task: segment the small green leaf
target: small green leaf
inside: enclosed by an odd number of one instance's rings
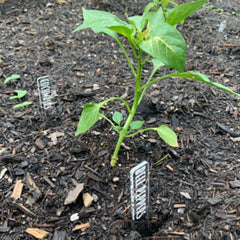
[[[149,40],[143,41],[139,44],[140,48],[149,54],[154,58],[159,60],[168,67],[173,68],[181,72],[184,70],[186,48],[185,41],[181,34],[173,27],[167,24],[163,23],[154,28],[155,29],[150,29],[151,33]]]
[[[21,76],[17,74],[13,74],[9,77],[8,77],[4,80],[4,84],[6,84],[10,81],[21,78]]]
[[[145,21],[143,21],[143,16],[141,16],[135,15],[137,16],[128,17],[128,21],[133,25],[135,26],[135,28],[139,31],[137,32],[142,32],[142,31],[146,24],[145,25]]]
[[[15,90],[14,92],[18,95],[12,96],[8,99],[19,99],[24,97],[27,93],[27,91],[25,90]]]
[[[77,128],[77,132],[76,130],[75,136],[77,136],[87,131],[88,130],[98,121],[99,117],[99,112],[100,108],[107,102],[106,100],[97,104],[85,104],[85,105],[81,114],[81,115]]]
[[[157,132],[159,136],[164,142],[173,147],[179,147],[177,140],[177,136],[175,132],[172,129],[165,125],[162,125],[156,129]]]
[[[198,0],[200,1],[191,2],[179,5],[170,10],[166,20],[166,24],[167,23],[171,25],[174,26],[182,21],[193,13],[201,7],[207,0]]]
[[[144,13],[147,13],[148,12],[153,8],[158,5],[159,1],[154,0],[154,1],[151,2],[147,4],[144,10]]]
[[[14,105],[13,109],[14,107],[14,109],[17,108],[24,107],[32,104],[32,102],[26,101],[25,102],[18,104]]]
[[[115,111],[112,118],[114,122],[118,124],[119,125],[120,125],[123,119],[123,115],[120,113],[121,112]]]
[[[135,121],[131,122],[130,126],[130,130],[136,130],[141,128],[144,123],[144,121]]]
[[[161,3],[163,7],[165,7],[169,4],[169,0],[161,0]],[[170,1],[171,3],[173,2],[171,1]]]
[[[113,129],[118,132],[122,129],[121,128],[120,126],[114,126]]]

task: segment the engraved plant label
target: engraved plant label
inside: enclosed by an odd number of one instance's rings
[[[149,218],[149,163],[146,161],[144,161],[139,164],[130,170],[130,180],[131,184],[130,188],[131,192],[131,202],[132,216],[132,220],[138,220],[142,218],[143,216],[147,218]]]
[[[51,92],[51,82],[48,75],[37,78],[37,82],[38,88],[39,100],[42,116],[46,117],[46,111],[52,108],[53,106]]]

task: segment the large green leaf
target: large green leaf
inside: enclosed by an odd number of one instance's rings
[[[83,15],[84,21],[82,25],[81,25],[72,32],[80,31],[80,30],[88,28],[92,29],[96,33],[100,32],[104,32],[105,34],[105,29],[109,29],[113,31],[121,34],[127,37],[129,37],[133,35],[134,34],[134,30],[133,26],[119,19],[117,16],[110,13],[98,10],[88,10],[84,8],[83,9]]]
[[[162,8],[159,8],[157,12],[153,13],[155,14],[153,15],[149,18],[149,28],[152,29],[157,28],[160,26],[158,25],[165,22],[164,14]]]
[[[156,128],[156,130],[160,138],[169,145],[173,147],[177,147],[179,146],[177,140],[177,136],[176,134],[172,129],[165,125],[161,125],[160,127]]]
[[[104,101],[97,104],[85,104],[85,105],[82,112],[79,123],[78,122],[77,130],[75,134],[75,136],[77,136],[87,131],[88,130],[98,121],[99,117],[99,111],[102,106],[107,102],[105,101]]]
[[[204,74],[197,72],[193,71],[190,71],[186,72],[173,74],[169,74],[173,77],[181,77],[193,79],[218,88],[227,92],[235,95],[239,97],[240,97],[240,94],[237,93],[233,91],[229,88],[219,83],[210,81],[208,77]]]
[[[152,56],[152,57],[157,59],[164,63],[167,67],[173,68],[181,72],[184,70],[185,60],[186,47],[184,39],[180,33],[173,27],[167,24],[163,23],[154,28],[149,30],[151,31],[150,39],[140,43],[140,48]]]
[[[200,1],[191,2],[179,5],[170,10],[166,20],[166,24],[167,23],[171,25],[174,26],[182,21],[193,13],[203,5],[207,0],[198,0]]]

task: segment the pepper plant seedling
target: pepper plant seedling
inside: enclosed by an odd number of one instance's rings
[[[15,95],[8,98],[11,99],[18,99],[20,101],[25,95],[26,97],[27,91],[25,90],[14,90],[14,92],[18,95]],[[21,77],[21,76],[17,74],[13,74],[9,77],[8,77],[4,80],[4,84],[8,84],[6,83],[11,82],[16,79],[20,79]],[[17,108],[26,107],[27,105],[31,105],[33,103],[29,101],[24,101],[24,102],[14,105],[13,108]]]
[[[21,108],[21,107],[25,108],[27,106],[32,104],[32,102],[28,101],[24,101],[24,102],[14,105],[13,109],[14,107],[14,109],[17,108]]]
[[[194,71],[190,71],[184,72],[186,49],[186,45],[183,37],[176,27],[178,23],[183,23],[186,18],[200,8],[208,0],[201,0],[177,5],[174,1],[166,0],[154,0],[147,4],[142,15],[128,17],[126,14],[126,21],[121,20],[116,16],[110,13],[104,11],[83,9],[83,24],[74,30],[74,32],[89,28],[96,33],[102,33],[110,36],[118,43],[125,56],[135,81],[135,89],[133,102],[131,106],[124,99],[117,97],[107,99],[99,103],[85,104],[77,128],[75,135],[77,136],[89,130],[98,120],[101,117],[107,120],[119,134],[118,140],[113,154],[111,158],[111,166],[115,166],[117,162],[118,158],[119,149],[125,138],[134,136],[139,133],[150,130],[156,131],[161,139],[169,145],[173,147],[178,147],[177,137],[174,131],[166,125],[162,125],[158,127],[142,128],[144,121],[134,121],[134,116],[139,105],[147,89],[150,85],[163,79],[175,77],[181,77],[196,80],[211,85],[240,97],[240,95],[225,86],[215,82],[211,82],[207,76],[201,73]],[[128,116],[125,120],[120,112],[114,112],[112,120],[105,116],[100,110],[103,105],[114,100],[120,101],[124,103],[128,111]],[[136,62],[136,68],[132,62],[119,36],[120,34],[127,39]],[[152,65],[152,70],[146,82],[143,82],[142,76],[143,68],[146,63],[151,59]],[[176,73],[172,73],[162,76],[153,78],[155,74],[163,65],[176,70]]]
[[[14,92],[18,95],[15,95],[8,98],[11,99],[16,99],[21,100],[21,97],[22,99],[25,95],[26,97],[27,91],[25,90],[14,90]],[[12,108],[17,108],[24,107],[28,105],[30,105],[33,103],[29,101],[24,101],[24,102],[14,105],[15,106]]]
[[[11,82],[14,80],[22,78],[21,77],[21,76],[17,74],[13,74],[9,77],[8,77],[4,80],[4,84],[8,84],[6,83]]]
[[[27,93],[27,91],[25,90],[14,90],[14,92],[18,95],[15,95],[8,98],[11,99],[18,99],[19,100],[24,97]]]

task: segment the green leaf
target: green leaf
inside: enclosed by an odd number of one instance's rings
[[[17,108],[24,107],[32,104],[32,102],[26,101],[25,102],[18,104],[14,105],[13,109],[14,107],[14,109]]]
[[[27,91],[25,90],[15,90],[14,92],[18,95],[12,96],[8,99],[19,99],[24,97],[27,93]]]
[[[118,132],[122,129],[121,128],[120,126],[114,126],[113,129]]]
[[[21,78],[21,76],[17,74],[13,74],[9,77],[8,77],[4,80],[4,84],[6,84],[10,81]]]
[[[146,18],[144,22],[143,16],[138,16],[138,15],[136,16],[128,17],[128,21],[133,25],[134,25],[136,29],[140,32],[142,32],[143,29],[146,25]]]
[[[191,2],[179,5],[170,10],[166,20],[166,24],[167,23],[171,25],[174,26],[182,21],[193,13],[201,7],[207,0],[198,0],[200,1]]]
[[[158,5],[159,1],[157,0],[153,0],[153,1],[147,4],[144,10],[144,13],[147,13],[148,12],[153,8]]]
[[[138,32],[142,32],[148,22],[149,22],[150,26],[150,28],[153,28],[153,24],[154,26],[158,25],[157,26],[161,23],[164,23],[165,21],[163,13],[162,8],[159,8],[157,12],[149,12],[151,9],[152,8],[158,4],[158,1],[149,3],[146,7],[142,16],[133,16],[128,18],[129,22],[133,25],[135,26],[138,31]]]
[[[151,61],[153,64],[153,70],[154,74],[160,67],[162,67],[166,65],[163,63],[161,63],[163,62],[157,59],[154,59],[154,57]]]
[[[119,125],[120,125],[123,119],[123,115],[120,113],[121,112],[115,111],[112,118],[114,122],[118,124]]]
[[[240,97],[240,94],[237,93],[233,91],[229,88],[219,83],[214,82],[210,81],[208,77],[204,74],[197,72],[193,71],[189,71],[187,72],[172,74],[171,75],[171,76],[176,77],[183,77],[193,79],[218,88],[224,91],[235,95],[239,97]]]
[[[164,23],[159,25],[153,29],[150,29],[151,32],[150,39],[140,43],[140,48],[149,54],[154,58],[159,60],[167,66],[175,69],[181,72],[184,70],[185,60],[186,47],[184,39],[180,33],[173,27]]]
[[[151,18],[149,20],[149,28],[151,29],[158,28],[159,26],[159,24],[161,24],[165,22],[164,14],[162,8],[159,8],[157,12],[156,11],[152,17],[151,15]]]
[[[117,16],[107,12],[98,10],[88,10],[84,8],[83,9],[83,15],[84,21],[82,25],[81,25],[73,31],[73,33],[80,30],[88,28],[92,29],[93,31],[97,33],[101,32],[106,33],[106,29],[108,29],[121,34],[127,37],[134,35],[134,30],[133,26],[119,19]],[[112,32],[110,36],[114,35],[112,34]]]
[[[175,132],[172,129],[165,125],[161,125],[160,127],[156,128],[156,130],[159,136],[164,142],[173,147],[179,147],[177,140],[177,136]]]
[[[106,100],[97,104],[85,104],[77,127],[77,132],[76,130],[75,136],[77,136],[87,131],[88,130],[98,121],[99,117],[99,112],[100,108],[107,102]]]
[[[136,130],[141,128],[144,123],[144,121],[138,121],[140,120],[131,122],[130,126],[130,130]]]

